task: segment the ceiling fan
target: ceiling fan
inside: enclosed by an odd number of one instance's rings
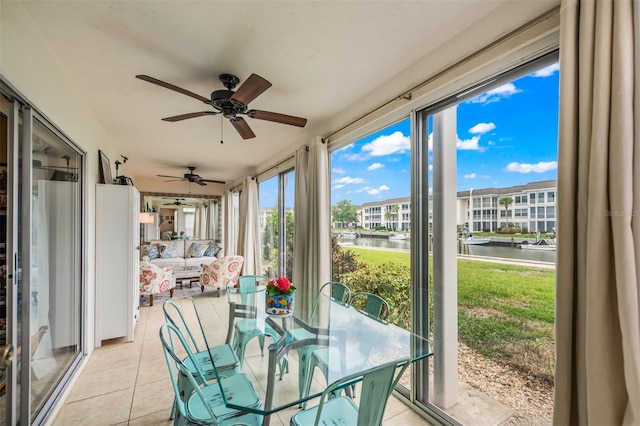
[[[193,204],[184,203],[179,200],[184,200],[184,198],[176,198],[174,202],[173,203],[165,204],[162,205],[166,206],[193,206]]]
[[[251,74],[247,80],[239,86],[237,91],[232,91],[239,82],[239,78],[231,74],[220,74],[219,79],[227,90],[214,90],[208,98],[171,84],[146,75],[135,75],[140,79],[183,94],[191,97],[213,107],[214,111],[201,111],[163,118],[163,121],[174,122],[197,117],[220,114],[229,120],[244,140],[254,138],[255,134],[244,119],[238,115],[246,115],[252,118],[301,127],[306,125],[308,119],[273,112],[251,109],[247,108],[249,103],[273,85],[265,79],[255,74]]]
[[[162,175],[156,175],[159,177],[169,178],[173,179],[165,182],[178,181],[187,181],[191,183],[195,183],[202,186],[206,186],[206,182],[221,184],[225,184],[227,182],[218,180],[204,179],[198,175],[194,173],[196,167],[192,166],[188,166],[189,172],[184,174],[183,177],[172,176]]]

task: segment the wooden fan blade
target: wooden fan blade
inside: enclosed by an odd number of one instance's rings
[[[195,183],[201,186],[206,186],[206,184],[207,183],[203,182],[203,180],[196,180]]]
[[[238,102],[244,105],[247,105],[266,90],[272,85],[270,82],[256,74],[251,74],[249,78],[245,81],[231,97],[230,100]]]
[[[308,119],[282,114],[273,112],[257,110],[248,110],[247,115],[252,118],[286,124],[301,127],[305,126]]]
[[[256,137],[246,121],[242,117],[238,117],[230,120],[233,125],[243,139],[248,139]]]
[[[201,179],[201,181],[206,182],[214,183],[219,184],[226,184],[226,182],[224,181],[215,180],[205,179]]]
[[[205,103],[210,104],[211,100],[190,91],[160,80],[154,78],[146,75],[136,75],[136,78],[155,84],[168,89],[173,90],[180,93],[191,97],[201,101]]]
[[[176,179],[184,180],[184,178],[182,177],[171,176],[165,175],[157,175],[157,177],[171,178]],[[172,197],[171,199],[173,199]]]
[[[183,114],[180,115],[163,118],[162,117],[162,121],[175,122],[187,119],[199,117],[207,115],[213,115],[218,114],[218,112],[210,111],[201,111],[203,112],[198,112]]]

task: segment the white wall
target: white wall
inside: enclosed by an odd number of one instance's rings
[[[119,156],[106,130],[84,101],[91,94],[79,93],[65,71],[64,67],[47,48],[47,40],[43,38],[19,2],[0,2],[0,76],[22,94],[36,109],[44,114],[63,132],[87,153],[87,192],[84,205],[86,222],[86,252],[87,260],[85,273],[87,285],[84,304],[87,308],[87,316],[84,330],[86,342],[94,342],[95,292],[95,185],[98,179],[98,149],[103,150],[112,161]]]

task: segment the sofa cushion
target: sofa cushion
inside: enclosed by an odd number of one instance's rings
[[[173,258],[180,257],[177,255],[178,241],[171,241],[169,242],[165,242],[160,245],[161,249],[161,253],[160,257],[164,259],[169,258]]]
[[[192,242],[186,252],[185,258],[200,258],[202,257],[209,246],[210,245],[206,243]]]
[[[210,264],[217,260],[217,258],[215,257],[203,257],[205,256],[198,258],[185,258],[184,261],[184,266],[188,267],[191,266],[196,266],[200,267],[202,263],[203,264]]]
[[[221,248],[216,245],[214,244],[216,243],[210,243],[204,253],[204,256],[215,257],[217,256],[221,249]]]
[[[146,244],[142,245],[142,253],[143,257],[148,256],[150,260],[151,259],[155,259],[160,257],[160,248],[158,244]]]

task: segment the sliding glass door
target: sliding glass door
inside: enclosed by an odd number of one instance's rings
[[[8,93],[4,93],[11,101],[1,98],[0,105],[0,347],[0,373],[0,421],[5,424],[36,423],[42,420],[65,384],[81,357],[83,241],[82,198],[83,155],[60,133],[35,111]],[[2,353],[13,353],[13,357],[7,355],[2,360]]]

